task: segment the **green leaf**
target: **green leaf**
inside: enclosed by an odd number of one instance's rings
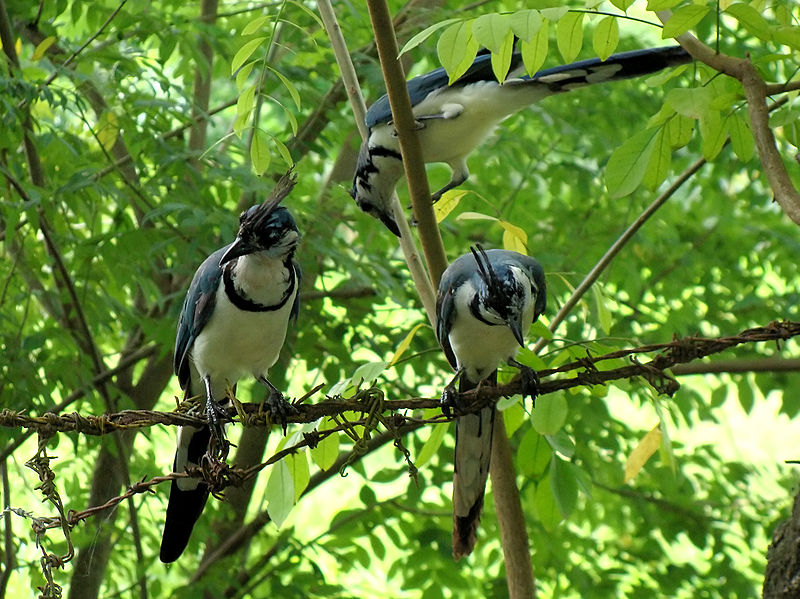
[[[237,91],[241,92],[244,87],[245,86],[255,64],[254,61],[245,65],[237,72],[236,77],[236,81]]]
[[[335,462],[338,457],[339,451],[339,434],[330,434],[321,440],[316,447],[310,450],[312,460],[320,469],[325,470],[329,469]],[[319,431],[328,430],[337,426],[332,421],[327,420],[319,427]]]
[[[646,7],[648,11],[658,11],[671,9],[680,4],[684,0],[648,0]]]
[[[549,38],[549,22],[544,19],[538,31],[529,42],[523,40],[520,45],[521,54],[527,74],[532,76],[541,68],[548,54]]]
[[[298,451],[285,457],[285,460],[291,477],[294,490],[293,502],[296,503],[299,499],[301,495],[308,485],[310,478],[310,473],[306,451]]]
[[[435,32],[456,22],[465,21],[465,19],[457,18],[452,18],[433,24],[415,35],[410,39],[406,43],[400,51],[401,56],[405,53],[417,47]]]
[[[670,145],[674,149],[686,146],[691,139],[694,129],[695,120],[676,113],[675,116],[666,122],[665,126]]]
[[[787,45],[795,51],[800,50],[800,27],[794,26],[782,26],[772,30],[773,38],[776,43]]]
[[[537,398],[535,406],[531,414],[531,422],[536,431],[543,435],[555,435],[564,425],[568,411],[568,407],[566,399],[563,393],[553,393]]]
[[[607,16],[598,23],[593,34],[593,49],[602,60],[606,60],[616,50],[619,40],[619,29],[617,17]]]
[[[390,361],[387,368],[390,368],[396,364],[400,358],[409,347],[417,331],[425,325],[425,323],[419,323],[412,328],[398,346],[391,361]]]
[[[511,28],[514,34],[523,42],[529,42],[539,31],[542,25],[543,21],[541,14],[537,10],[531,9],[514,12],[509,18]]]
[[[281,140],[274,136],[271,136],[271,140],[277,149],[287,167],[291,167],[295,164],[288,148]]]
[[[267,503],[267,511],[272,521],[277,527],[281,526],[290,513],[294,503],[294,489],[291,474],[285,459],[281,460],[272,465],[270,475],[266,485],[265,496]]]
[[[271,161],[271,154],[269,148],[268,138],[265,132],[258,128],[255,129],[250,149],[250,157],[253,168],[256,174],[260,176],[267,170]]]
[[[453,82],[465,73],[476,57],[479,44],[472,36],[470,20],[453,24],[446,28],[440,37],[437,46],[438,59],[449,75],[449,83]]]
[[[476,18],[472,23],[472,34],[477,42],[488,49],[493,53],[497,51],[504,44],[507,37],[511,32],[511,25],[507,16],[496,13],[489,13]]]
[[[525,432],[521,440],[516,454],[517,470],[523,475],[529,478],[536,479],[540,477],[545,471],[553,456],[553,452],[545,437],[538,433],[533,427],[529,427]]]
[[[611,4],[620,10],[624,12],[632,5],[635,0],[610,0]]]
[[[575,452],[575,446],[573,441],[563,429],[561,429],[554,435],[543,435],[553,450],[559,453],[568,459],[572,458]]]
[[[254,33],[263,27],[266,22],[270,20],[271,16],[267,15],[254,19],[245,25],[241,32],[241,36],[248,36]]]
[[[496,217],[480,213],[468,211],[460,214],[457,218],[458,221],[465,220],[476,220],[499,221]]]
[[[749,122],[738,112],[731,114],[729,121],[729,129],[731,142],[733,150],[741,162],[748,162],[754,157],[754,140],[750,129]]]
[[[556,504],[551,484],[551,477],[547,476],[542,479],[537,486],[534,499],[535,514],[547,531],[553,531],[561,521],[561,514]]]
[[[709,110],[699,120],[699,128],[702,139],[701,149],[705,159],[711,161],[719,154],[727,139],[727,119],[723,119],[719,111]]]
[[[669,90],[665,98],[665,104],[672,107],[675,111],[684,116],[695,119],[699,118],[702,114],[708,110],[714,97],[714,91],[707,87],[699,87],[697,88],[676,88]]]
[[[710,7],[706,5],[690,4],[677,8],[669,19],[664,25],[662,32],[662,39],[674,38],[686,32],[699,23],[702,19],[709,11]]]
[[[564,519],[568,518],[572,513],[577,505],[578,491],[578,484],[576,475],[574,471],[575,467],[571,464],[562,460],[555,455],[552,458],[549,471],[551,487],[556,506]]]
[[[614,151],[607,164],[605,174],[606,185],[611,197],[622,197],[631,193],[640,185],[646,172],[654,146],[654,142],[657,132],[652,129],[647,129],[632,136],[621,146]]]
[[[301,101],[299,93],[293,83],[281,73],[277,70],[272,67],[268,67],[270,71],[274,73],[280,80],[286,88],[293,100],[297,109],[300,110],[301,108]]]
[[[450,427],[450,423],[445,422],[429,427],[430,433],[419,452],[415,457],[414,462],[417,467],[420,467],[429,461],[432,456],[435,455],[443,441]]]
[[[245,43],[236,53],[231,63],[231,75],[235,74],[238,69],[246,62],[260,45],[266,38],[265,36],[259,36]]]
[[[723,13],[733,16],[748,32],[765,41],[771,41],[773,36],[772,34],[773,30],[770,24],[764,18],[759,11],[747,4],[739,3],[735,3],[725,9]]]
[[[438,202],[434,203],[434,212],[437,223],[441,223],[458,205],[463,197],[471,192],[467,190],[457,189],[451,189],[444,193],[441,197]]]
[[[607,305],[608,299],[600,287],[600,285],[596,283],[591,288],[597,310],[598,322],[603,333],[608,334],[612,325],[612,319],[611,312]]]
[[[507,400],[516,399],[507,407],[501,406],[501,402],[498,400],[498,411],[500,411],[504,420],[507,436],[511,437],[520,427],[527,418],[527,415],[522,401],[518,401],[519,395],[512,398],[502,398]]]
[[[569,12],[562,17],[557,24],[556,35],[557,45],[559,50],[565,62],[573,62],[578,55],[583,45],[583,27],[584,13],[578,12]]]
[[[254,107],[255,101],[256,85],[252,85],[243,92],[240,95],[237,101],[237,115],[248,118]]]
[[[670,170],[672,155],[672,148],[666,127],[660,127],[653,143],[653,150],[643,180],[644,185],[649,189],[654,190],[665,180]]]
[[[494,75],[500,83],[504,82],[509,72],[514,50],[514,35],[509,29],[503,44],[497,50],[492,52],[491,57],[491,62]]]
[[[352,380],[357,383],[360,381],[368,382],[370,383],[378,378],[386,369],[388,365],[385,361],[374,361],[365,363],[358,367],[352,376]]]

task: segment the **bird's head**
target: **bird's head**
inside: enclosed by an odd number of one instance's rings
[[[392,196],[398,182],[403,173],[403,166],[401,157],[398,151],[386,146],[374,146],[369,144],[376,134],[371,134],[370,138],[363,143],[359,152],[357,168],[350,194],[356,202],[360,209],[378,219],[394,234],[399,237],[400,231],[393,215],[392,204]]]
[[[220,260],[220,266],[236,258],[261,252],[271,258],[284,259],[293,253],[300,239],[300,233],[290,212],[279,204],[292,189],[296,181],[290,170],[278,183],[268,199],[264,203],[253,206],[241,214],[239,229],[235,240],[229,247]]]
[[[497,268],[492,264],[486,252],[479,244],[471,248],[476,261],[479,275],[484,282],[479,297],[484,316],[498,324],[503,324],[509,328],[520,346],[524,346],[524,336],[527,331],[523,331],[523,322],[526,306],[534,298],[536,302],[534,310],[538,317],[539,293],[532,299],[532,289],[528,274],[525,268],[520,266],[505,264]]]

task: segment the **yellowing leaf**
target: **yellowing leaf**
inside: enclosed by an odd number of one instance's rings
[[[515,251],[520,253],[527,254],[527,243],[528,239],[527,234],[522,228],[502,220],[498,222],[504,228],[503,241],[503,247],[508,250]]]
[[[468,190],[455,189],[446,191],[441,197],[440,200],[433,205],[435,216],[437,223],[441,223],[458,205],[463,197],[469,193],[471,193]]]
[[[653,454],[657,451],[661,444],[662,436],[660,425],[657,425],[645,435],[631,453],[626,462],[624,472],[624,482],[626,483],[634,478],[640,471]]]
[[[97,124],[97,139],[105,151],[109,153],[117,139],[119,132],[119,128],[117,118],[114,112],[106,111],[101,114]]]
[[[48,48],[54,44],[56,40],[56,36],[48,36],[38,44],[33,53],[32,58],[35,62],[36,61],[40,60],[45,54]]]
[[[474,212],[462,212],[457,218],[457,220],[478,220],[499,221],[496,217],[491,216],[480,213]]]
[[[400,358],[410,345],[416,333],[425,323],[420,323],[415,325],[398,346],[392,359],[388,365],[387,368],[392,366],[397,363]]]

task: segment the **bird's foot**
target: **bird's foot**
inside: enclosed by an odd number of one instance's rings
[[[459,401],[459,393],[456,388],[456,384],[461,375],[461,371],[458,371],[451,381],[446,385],[442,392],[440,403],[441,408],[444,415],[449,418],[454,414],[458,415],[463,411]]]
[[[277,423],[281,426],[284,436],[287,432],[288,415],[297,413],[297,408],[285,398],[286,397],[265,378],[261,377],[259,381],[266,385],[269,389],[269,393],[265,401],[267,412],[272,423]]]
[[[227,418],[227,414],[224,408],[215,400],[209,395],[206,402],[206,417],[213,441],[221,451],[225,444],[224,426],[224,422]]]
[[[527,396],[531,397],[534,408],[536,398],[540,393],[540,380],[536,371],[530,367],[520,363],[515,360],[511,360],[509,363],[520,370],[520,378],[522,389],[522,393],[523,398]]]

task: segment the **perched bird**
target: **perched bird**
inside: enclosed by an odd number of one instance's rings
[[[267,403],[274,420],[281,421],[285,427],[287,410],[292,409],[281,393],[266,379],[268,370],[277,360],[284,341],[290,319],[297,317],[300,270],[292,256],[301,237],[290,211],[278,205],[294,186],[295,178],[288,172],[278,183],[268,199],[242,213],[238,233],[234,241],[212,253],[197,270],[188,290],[178,324],[173,367],[187,398],[205,394],[208,427],[180,427],[178,434],[178,446],[173,468],[174,472],[183,472],[187,465],[198,465],[213,439],[219,444],[223,434],[221,418],[225,414],[220,404],[225,401],[228,388],[234,389],[240,377],[251,375],[268,387],[269,393]],[[161,561],[167,563],[176,560],[184,551],[195,523],[201,514],[209,494],[207,485],[195,477],[172,480],[160,552]]]
[[[425,163],[446,162],[452,170],[450,181],[431,196],[434,202],[445,192],[463,183],[469,177],[466,158],[493,130],[501,121],[543,98],[591,84],[637,77],[689,62],[692,58],[679,46],[631,51],[613,55],[604,61],[595,58],[539,71],[533,76],[517,76],[524,70],[520,53],[514,53],[508,79],[500,85],[492,70],[490,53],[479,54],[464,75],[449,86],[446,70],[440,68],[409,80],[407,85]],[[366,124],[370,131],[360,150],[351,194],[361,209],[382,221],[398,237],[399,231],[391,210],[391,197],[404,171],[397,135],[393,125],[388,97],[384,95],[371,106],[366,115]]]
[[[524,337],[531,325],[546,309],[546,286],[543,268],[535,259],[516,252],[496,249],[486,251],[478,245],[454,261],[443,273],[438,289],[436,335],[449,362],[456,370],[455,376],[442,392],[442,406],[446,414],[456,409],[456,440],[454,466],[453,511],[454,515],[453,556],[457,559],[472,552],[481,513],[490,460],[495,406],[486,407],[476,414],[458,414],[462,409],[457,400],[458,394],[476,388],[483,380],[496,385],[497,366],[503,361],[520,369],[524,394],[536,397],[539,379],[533,370],[514,359],[519,346],[523,346]],[[454,387],[458,380],[458,393]]]

